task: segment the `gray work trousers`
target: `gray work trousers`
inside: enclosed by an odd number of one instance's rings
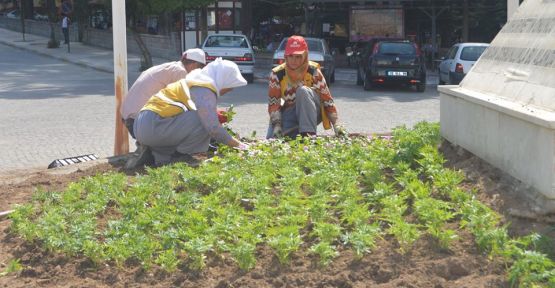
[[[320,97],[315,91],[310,88],[303,86],[296,89],[296,97],[294,105],[286,109],[282,109],[281,113],[282,131],[284,135],[289,137],[294,138],[300,133],[316,133],[317,129],[317,126],[321,121]],[[273,127],[270,123],[267,133],[267,138],[273,138]]]
[[[173,154],[177,152],[184,154],[193,154],[207,151],[210,143],[210,137],[208,133],[201,123],[197,111],[189,111],[181,113],[173,117],[162,118],[154,112],[147,110],[139,112],[134,124],[134,130],[136,138],[138,142],[151,148],[156,164],[159,165],[170,162]]]

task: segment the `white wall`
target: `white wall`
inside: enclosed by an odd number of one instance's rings
[[[535,200],[536,204],[545,212],[555,212],[555,29],[555,2],[541,0],[526,0],[512,16],[459,86],[440,86],[440,116],[442,136],[451,142],[464,148],[520,180],[530,187],[526,195]]]

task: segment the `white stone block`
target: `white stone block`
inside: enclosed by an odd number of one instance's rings
[[[525,183],[530,188],[530,197],[540,204],[544,213],[555,213],[555,60],[555,0],[526,0],[517,10],[459,86],[440,86],[440,109],[441,133],[449,141],[466,149]]]

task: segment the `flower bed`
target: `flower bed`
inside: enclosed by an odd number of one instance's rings
[[[555,266],[550,258],[536,249],[541,238],[537,233],[524,237],[510,237],[498,214],[477,199],[475,192],[460,188],[465,176],[459,171],[445,168],[443,156],[437,149],[440,141],[438,124],[420,123],[410,130],[403,127],[394,130],[391,138],[301,138],[291,141],[260,141],[245,152],[221,147],[217,155],[196,168],[181,164],[147,170],[146,174],[133,177],[113,172],[86,178],[71,184],[62,192],[38,191],[30,203],[17,207],[12,216],[11,230],[30,243],[36,243],[45,250],[73,257],[85,257],[97,267],[107,264],[122,268],[131,265],[140,265],[145,271],[161,270],[171,274],[183,271],[202,271],[218,259],[231,259],[236,267],[245,272],[254,270],[261,255],[271,255],[283,267],[294,267],[293,258],[306,257],[316,263],[314,269],[325,269],[344,254],[351,255],[351,261],[363,261],[380,250],[387,249],[402,257],[410,257],[424,240],[440,253],[448,254],[470,242],[479,253],[506,266],[508,285],[523,287],[555,285]],[[19,262],[15,258],[9,271],[15,271]]]

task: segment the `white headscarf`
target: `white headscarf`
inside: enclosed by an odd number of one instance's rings
[[[242,76],[238,67],[234,62],[220,58],[218,58],[201,69],[196,69],[187,74],[185,80],[187,83],[208,84],[212,85],[216,89],[216,93],[219,98],[220,94],[220,90],[227,88],[234,88],[247,85],[247,81]]]

